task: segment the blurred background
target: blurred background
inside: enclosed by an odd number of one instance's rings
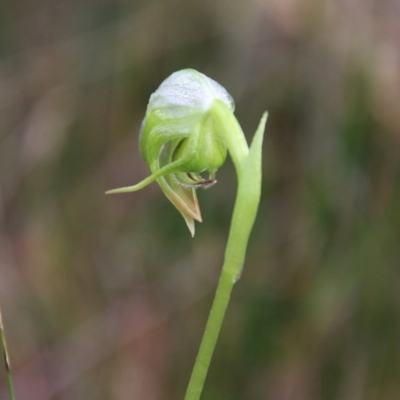
[[[105,190],[136,183],[149,173],[138,152],[138,133],[150,94],[175,70],[191,67],[208,75],[226,87],[236,101],[236,114],[249,140],[264,110],[270,111],[264,146],[264,179],[260,211],[250,240],[244,273],[235,288],[202,397],[213,400],[376,400],[400,399],[400,2],[395,0],[167,0],[18,0],[0,2],[0,299],[18,400],[120,399],[173,400],[183,398],[211,304],[223,257],[236,190],[235,172],[229,160],[218,173],[218,185],[199,194],[204,222],[196,226],[196,235],[192,240],[183,220],[155,183],[138,193],[104,196]],[[0,364],[0,399],[7,399],[4,369]]]

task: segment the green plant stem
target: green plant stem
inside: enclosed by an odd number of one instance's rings
[[[238,177],[238,187],[230,231],[223,265],[216,293],[193,370],[184,400],[199,400],[201,395],[208,370],[226,311],[234,284],[240,277],[244,262],[247,245],[251,230],[257,213],[261,190],[261,150],[264,128],[266,122],[267,114],[264,115],[256,132],[249,152],[242,130],[238,123],[226,114],[226,107],[221,103],[214,110],[217,115],[223,116],[228,128],[228,132],[240,139],[227,144],[234,163]]]
[[[1,310],[0,311],[0,340],[2,348],[4,359],[5,368],[8,391],[8,392],[10,400],[15,400],[14,390],[10,368],[9,358],[8,354],[6,341],[5,336],[2,319]]]
[[[234,281],[230,275],[226,271],[221,273],[220,279],[212,307],[209,316],[203,337],[195,364],[185,397],[185,400],[195,400],[199,399],[202,391],[207,373],[219,334],[226,311],[230,299],[230,295],[233,289]]]

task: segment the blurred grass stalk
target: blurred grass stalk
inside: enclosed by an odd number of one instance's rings
[[[15,398],[12,377],[10,367],[9,358],[8,354],[6,341],[3,323],[2,317],[1,308],[0,306],[0,339],[3,353],[4,361],[6,376],[8,391],[10,400],[15,400]]]

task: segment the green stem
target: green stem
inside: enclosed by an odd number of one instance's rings
[[[234,281],[230,275],[224,271],[221,274],[218,286],[214,300],[207,323],[203,337],[189,383],[185,397],[185,400],[195,400],[199,399],[202,391],[207,373],[219,334],[224,317],[229,301],[231,292],[233,288]]]
[[[5,336],[2,319],[1,310],[0,311],[0,340],[4,358],[4,362],[5,366],[6,376],[8,391],[9,396],[10,400],[15,400],[14,390],[10,368],[9,358],[8,354],[6,341]]]
[[[208,370],[226,311],[234,283],[239,279],[243,267],[248,240],[257,213],[261,190],[261,149],[263,135],[267,114],[263,116],[255,135],[249,152],[241,127],[226,111],[223,103],[219,103],[213,111],[227,123],[224,130],[238,140],[227,140],[228,148],[234,162],[238,176],[238,187],[230,231],[223,265],[216,293],[199,350],[184,400],[199,400],[201,395]]]

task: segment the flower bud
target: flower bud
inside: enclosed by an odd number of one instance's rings
[[[234,108],[233,99],[223,87],[203,74],[191,69],[186,69],[174,73],[164,81],[156,91],[151,95],[141,130],[139,142],[141,153],[152,172],[151,176],[140,183],[132,187],[113,190],[107,193],[118,193],[138,190],[156,179],[165,194],[180,212],[184,218],[193,236],[194,232],[194,220],[201,221],[201,215],[195,189],[201,187],[207,188],[215,183],[215,174],[217,170],[225,161],[227,154],[226,134],[222,131],[224,124],[216,119],[216,114],[211,112],[215,101],[222,101],[233,114]],[[207,173],[208,177],[203,177],[201,173]]]

